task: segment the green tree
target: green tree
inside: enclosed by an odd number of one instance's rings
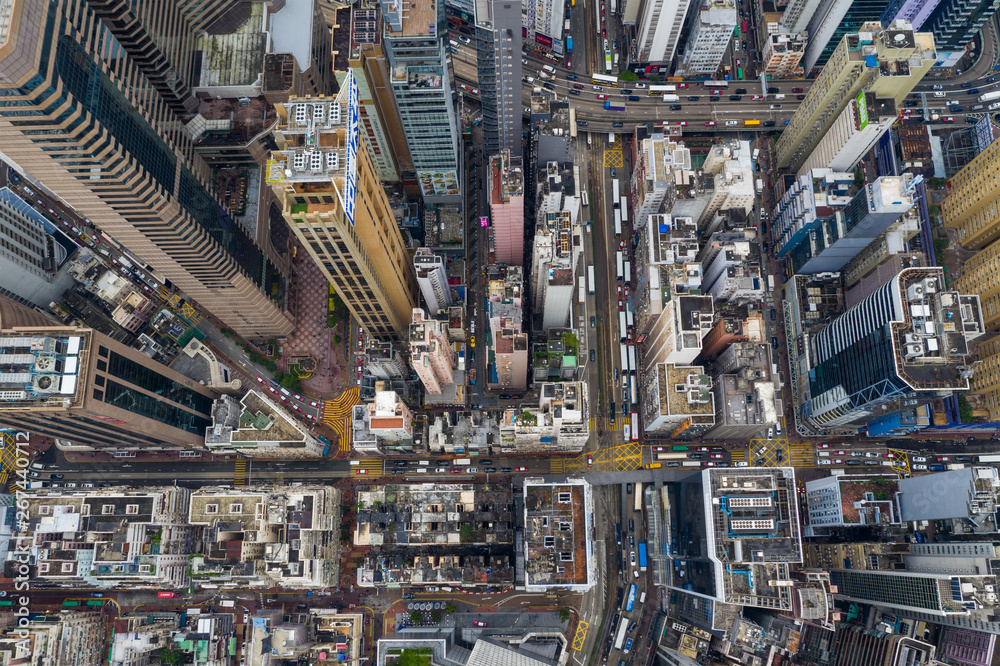
[[[960,395],[959,397],[960,417],[962,423],[972,423],[974,420],[972,407],[964,397]]]
[[[341,335],[339,334],[335,334],[333,339],[334,339],[335,344],[341,344],[343,339]]]
[[[441,612],[437,611],[433,611],[431,614],[431,620],[436,623],[440,622],[442,618]]]
[[[456,606],[452,602],[448,602],[445,606],[445,612],[449,614],[453,614],[456,610]]]
[[[411,611],[409,614],[409,619],[415,624],[419,624],[423,622],[424,617],[422,613],[418,611]]]
[[[938,237],[933,240],[935,251],[939,253],[943,251],[948,248],[950,244],[950,240],[948,238],[944,238]]]
[[[187,654],[183,651],[170,648],[163,648],[160,652],[160,656],[161,662],[165,664],[176,665],[184,664],[187,660]]]
[[[565,608],[561,608],[559,612],[559,618],[561,622],[568,622],[571,617],[571,613],[569,609]]]
[[[633,71],[625,70],[619,74],[619,81],[627,82],[631,82],[638,81],[638,77]]]

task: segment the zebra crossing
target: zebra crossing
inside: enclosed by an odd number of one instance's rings
[[[235,462],[234,477],[234,486],[239,486],[246,485],[247,481],[247,476],[246,472],[247,466],[247,461],[243,460],[239,460]]]

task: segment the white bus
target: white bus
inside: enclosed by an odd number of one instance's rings
[[[582,206],[586,207],[589,206],[589,198],[587,190],[583,190],[581,194],[582,204]]]
[[[593,84],[598,85],[616,87],[618,86],[618,80],[617,78],[601,74],[591,74],[591,80]]]
[[[626,285],[631,285],[631,270],[630,261],[626,260],[623,267],[624,277],[624,281]]]
[[[578,302],[581,304],[585,303],[586,293],[586,278],[583,276],[579,276],[579,284],[578,291],[579,293],[578,298]]]
[[[624,194],[619,199],[622,218],[622,222],[627,224],[628,220],[627,213],[628,206],[627,203],[627,199]]]
[[[627,356],[627,345],[621,343],[620,347],[621,363],[621,374],[623,386],[627,386],[625,378],[627,374],[627,365],[628,361]]]
[[[632,309],[628,308],[625,310],[626,318],[627,329],[632,329],[634,326],[634,320],[633,313]]]
[[[631,406],[635,407],[638,403],[638,399],[636,389],[636,378],[634,375],[629,377],[629,394]]]
[[[637,360],[636,353],[634,345],[628,345],[628,349],[629,371],[631,374],[635,375],[637,371]]]
[[[612,204],[620,204],[620,181],[616,178],[612,178]]]
[[[617,280],[620,281],[623,279],[624,273],[624,269],[623,256],[620,250],[616,252],[616,255]]]
[[[651,85],[648,89],[648,96],[657,96],[665,94],[672,94],[676,93],[677,89],[676,85]]]
[[[615,140],[615,135],[613,132],[609,132],[608,135],[608,143],[610,144],[614,144]]]
[[[627,339],[627,326],[626,319],[624,311],[619,311],[619,320],[620,338],[620,342],[625,342]]]
[[[614,208],[614,223],[615,237],[617,238],[621,237],[622,233],[622,221],[621,210],[618,208]]]
[[[591,295],[595,294],[595,269],[593,264],[588,265],[588,291]]]

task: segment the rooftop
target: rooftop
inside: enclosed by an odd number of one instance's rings
[[[271,53],[291,53],[295,58],[300,71],[307,71],[312,65],[312,49],[313,21],[317,19],[313,9],[313,0],[286,0],[275,13],[269,10],[270,25],[269,33],[272,44]]]
[[[67,328],[53,328],[28,331],[10,330],[0,331],[0,410],[31,408],[63,408],[78,407],[83,403],[87,382],[93,333],[89,329]]]
[[[590,486],[585,481],[577,479],[561,483],[541,483],[526,481],[523,489],[526,562],[525,567],[525,586],[588,586],[594,582],[591,559],[592,528]]]
[[[387,37],[395,38],[400,37],[437,36],[437,0],[394,0],[393,2],[383,3],[383,8],[387,5],[396,8],[401,15],[401,28],[397,31],[393,29],[393,22],[389,21],[385,24]],[[388,10],[384,10],[388,16]]]

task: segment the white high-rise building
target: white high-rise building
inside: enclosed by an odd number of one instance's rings
[[[824,0],[791,0],[786,7],[779,22],[780,31],[789,34],[796,34],[804,32],[808,28],[810,21],[815,16]]]
[[[823,138],[803,164],[797,175],[801,176],[816,168],[829,168],[837,172],[851,171],[864,155],[871,151],[882,136],[893,125],[897,118],[895,105],[891,99],[876,99],[874,95],[862,91],[856,99],[851,100],[830,127]]]
[[[445,262],[443,257],[436,255],[427,248],[418,248],[413,260],[419,288],[427,306],[427,311],[434,315],[452,305],[452,299],[445,268]]]
[[[688,75],[700,74],[714,77],[721,63],[737,24],[738,16],[735,0],[705,0],[694,23],[692,35],[689,39],[680,68]]]
[[[554,52],[559,54],[563,52],[562,48],[564,19],[564,4],[562,0],[524,0],[522,7],[522,25],[526,30],[524,40],[529,49],[535,49]]]
[[[691,0],[648,0],[643,4],[638,33],[638,61],[652,63],[670,63],[675,56],[678,42]]]

